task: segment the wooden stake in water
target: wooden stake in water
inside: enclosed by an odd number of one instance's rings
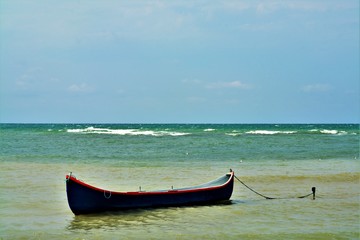
[[[313,200],[315,200],[315,197],[316,187],[312,187]]]

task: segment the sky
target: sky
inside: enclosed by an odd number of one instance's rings
[[[265,0],[214,0],[210,1],[196,0],[151,1],[93,0],[62,1],[52,0],[0,0],[0,123],[360,123],[359,38],[359,0]]]

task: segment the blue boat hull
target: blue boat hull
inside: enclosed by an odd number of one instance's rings
[[[117,211],[125,209],[161,207],[192,205],[216,203],[222,201],[230,199],[233,189],[234,173],[230,171],[230,173],[214,181],[196,187],[177,189],[165,190],[150,192],[115,192],[94,187],[83,182],[70,175],[66,175],[66,185],[68,201],[70,208],[75,215],[101,212],[108,211]]]

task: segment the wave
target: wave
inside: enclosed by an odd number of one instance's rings
[[[190,133],[179,132],[167,131],[156,131],[150,130],[130,129],[112,129],[104,128],[86,127],[88,128],[80,129],[68,129],[66,130],[68,133],[72,133],[93,134],[100,134],[121,135],[129,135],[136,136],[140,135],[155,136],[180,136],[189,135]]]
[[[247,131],[243,133],[237,131],[233,131],[230,133],[226,133],[226,135],[233,136],[237,136],[245,134],[252,135],[279,135],[300,134],[313,134],[334,135],[358,135],[358,133],[354,132],[349,132],[341,130],[337,130],[319,129],[313,129],[309,130],[305,130],[307,131],[301,130],[289,130],[285,131],[273,130],[255,130]]]
[[[243,134],[240,133],[225,133],[225,135],[232,136],[238,136]]]
[[[344,131],[335,130],[321,129],[322,130],[318,129],[312,129],[307,132],[314,133],[326,134],[333,135],[344,135],[349,134],[348,132]],[[352,134],[357,134],[355,133],[349,133]]]
[[[232,136],[238,136],[244,134],[236,130],[234,130],[230,133],[225,133],[225,135]]]
[[[298,132],[296,131],[278,131],[262,130],[257,130],[253,131],[249,131],[245,133],[247,134],[262,135],[267,135],[284,134],[294,134]]]
[[[248,129],[244,128],[232,129],[228,127],[222,128],[215,127],[196,128],[172,127],[154,126],[144,127],[130,126],[126,127],[116,126],[109,127],[103,126],[99,127],[93,126],[74,126],[73,128],[63,129],[65,128],[58,129],[48,128],[47,131],[50,132],[57,131],[61,132],[65,131],[69,133],[98,134],[128,135],[133,136],[139,135],[158,136],[173,136],[198,135],[196,136],[205,135],[217,135],[222,134],[235,137],[237,136],[256,135],[262,136],[291,135],[331,135],[335,136],[358,135],[357,130],[350,130],[338,128],[339,129],[325,128],[310,128],[306,129],[302,128],[292,128],[274,129],[270,128],[256,129]]]
[[[211,132],[216,130],[212,128],[207,128],[209,129],[204,129],[204,132]]]

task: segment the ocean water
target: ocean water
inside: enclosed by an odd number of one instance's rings
[[[359,124],[147,124],[0,124],[0,239],[199,239],[360,239],[360,164],[359,157],[360,137]],[[140,185],[142,190],[167,189],[171,187],[186,187],[207,182],[228,172],[230,168],[234,170],[237,177],[262,194],[280,199],[267,200],[255,194],[236,181],[230,204],[131,210],[107,213],[75,216],[68,207],[65,186],[65,175],[71,172],[78,178],[90,184],[115,191],[137,191]],[[316,199],[296,197],[311,193],[311,187],[316,187]]]

